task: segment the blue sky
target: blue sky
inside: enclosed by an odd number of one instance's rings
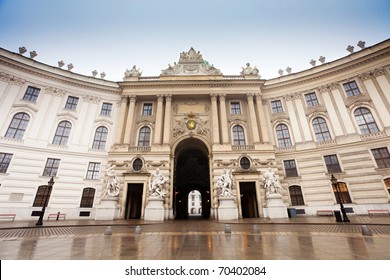
[[[325,1],[301,0],[290,1],[276,0],[271,1],[259,0],[200,0],[190,1],[168,0],[161,1],[105,0],[0,0],[0,47],[16,52],[20,46],[24,46],[30,51],[35,50],[38,54],[36,60],[56,67],[58,60],[74,64],[73,72],[91,76],[92,69],[107,73],[106,79],[117,81],[122,80],[126,69],[136,65],[143,71],[143,76],[158,76],[168,64],[178,60],[180,52],[187,51],[192,47],[201,52],[204,58],[227,75],[237,75],[248,61],[259,69],[263,79],[279,77],[278,70],[290,67],[296,72],[311,68],[309,61],[324,56],[328,62],[347,55],[346,47],[353,44],[358,51],[357,42],[363,39],[370,46],[390,38],[390,0],[329,0]]]

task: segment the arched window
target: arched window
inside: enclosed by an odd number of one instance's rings
[[[279,147],[287,147],[292,146],[291,137],[290,139],[289,131],[287,125],[283,124],[280,124],[276,126],[276,132],[278,144]]]
[[[384,178],[384,182],[387,190],[390,195],[390,177],[385,179]]]
[[[356,109],[354,114],[359,127],[362,134],[369,134],[374,133],[379,131],[378,127],[370,111],[366,108],[359,108],[357,109]]]
[[[92,147],[93,149],[104,150],[105,148],[108,134],[108,130],[106,127],[102,126],[101,126],[96,129],[96,130]]]
[[[82,208],[92,208],[95,195],[95,189],[93,188],[84,188],[80,204],[81,209]]]
[[[332,186],[334,194],[336,198],[337,203],[340,204],[340,202],[339,195],[343,203],[352,203],[348,190],[347,185],[343,182],[338,182],[338,187],[337,189],[335,185]]]
[[[70,122],[68,121],[63,121],[58,124],[58,126],[55,135],[53,139],[53,144],[60,145],[67,145],[68,137],[69,139],[70,131],[72,126]]]
[[[329,141],[331,140],[331,136],[326,122],[323,118],[319,117],[316,118],[312,120],[314,121],[312,123],[316,138],[318,142]]]
[[[289,191],[290,195],[291,203],[292,206],[299,205],[304,205],[304,201],[302,193],[301,188],[300,186],[295,185],[289,187]]]
[[[33,207],[43,207],[43,206],[47,207],[48,201],[51,194],[52,188],[46,185],[41,185],[43,186],[39,186],[37,192],[33,205]]]
[[[22,139],[27,126],[30,119],[29,115],[25,113],[18,113],[16,114],[15,114],[7,130],[5,137],[7,138],[18,139]]]
[[[245,145],[245,136],[243,127],[239,125],[235,125],[233,128],[233,145]]]
[[[145,126],[141,128],[139,132],[138,146],[150,146],[150,137],[151,131],[149,127]]]

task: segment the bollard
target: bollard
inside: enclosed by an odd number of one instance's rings
[[[112,230],[111,226],[108,226],[105,231],[105,235],[112,235]]]
[[[58,212],[56,218],[56,220],[59,220],[60,212]]]
[[[231,230],[230,225],[226,224],[225,227],[224,231],[226,235],[227,234],[230,234],[231,232]]]
[[[254,225],[253,227],[254,233],[259,233],[259,226],[258,225]]]
[[[141,227],[140,226],[136,226],[135,230],[135,234],[141,234]]]
[[[362,225],[361,230],[362,228],[362,235],[368,236],[372,236],[373,235],[371,230],[369,229],[367,225]]]

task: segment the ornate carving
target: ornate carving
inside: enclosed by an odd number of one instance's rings
[[[381,68],[377,68],[372,71],[374,77],[377,77],[385,74],[385,71],[383,67],[379,67]]]
[[[0,80],[7,82],[13,83],[13,84],[21,86],[22,85],[27,81],[23,79],[18,77],[7,74],[8,73],[1,72],[0,75]]]
[[[46,87],[48,88],[45,88],[46,93],[56,96],[63,97],[66,93],[66,91],[61,89],[50,87]]]
[[[175,138],[180,135],[187,133],[197,134],[205,136],[208,136],[210,133],[209,125],[208,124],[208,120],[204,120],[202,119],[198,116],[192,115],[187,115],[189,116],[182,118],[184,119],[175,120],[176,124],[173,129],[173,137]]]
[[[224,167],[236,166],[237,164],[237,160],[232,160],[232,159],[230,160],[217,160],[213,161],[218,165],[216,166],[226,166]]]
[[[92,103],[96,104],[100,102],[101,98],[95,96],[87,95],[83,95],[82,97],[84,102]]]
[[[154,161],[148,160],[150,161],[146,161],[145,164],[146,167],[166,167],[168,165],[168,161],[163,160],[161,161]]]

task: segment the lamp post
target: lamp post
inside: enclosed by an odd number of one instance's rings
[[[45,211],[46,206],[48,202],[48,200],[50,196],[52,188],[54,184],[54,180],[52,176],[48,183],[47,188],[47,193],[44,204],[42,208],[42,210],[39,216],[39,218],[36,224],[36,226],[40,226],[43,225],[43,218]]]
[[[346,213],[344,206],[342,202],[342,198],[341,198],[338,184],[337,177],[336,179],[332,173],[331,178],[331,180],[330,178],[332,184],[335,188],[339,201],[340,205],[340,209],[342,213],[343,217],[343,221],[346,222],[350,222]]]

